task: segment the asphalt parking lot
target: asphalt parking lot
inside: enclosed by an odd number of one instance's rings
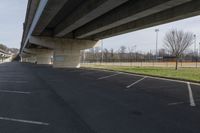
[[[184,82],[179,82],[136,75],[114,72],[86,69],[70,69],[64,68],[60,69],[45,65],[26,64],[14,62],[8,63],[0,64],[0,132],[5,133],[54,133],[200,133],[200,85]]]

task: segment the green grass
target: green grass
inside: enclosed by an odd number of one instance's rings
[[[111,70],[127,72],[132,73],[142,74],[156,76],[160,77],[164,77],[176,79],[185,80],[191,81],[198,82],[200,83],[200,68],[180,68],[177,70],[176,70],[173,68],[168,68],[150,67],[133,67],[115,66],[109,66],[95,65],[91,65],[87,67],[98,68],[107,69]]]

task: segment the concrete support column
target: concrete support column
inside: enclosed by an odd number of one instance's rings
[[[35,56],[31,56],[27,58],[27,62],[31,63],[35,63],[36,61],[36,57]]]
[[[21,62],[28,62],[28,60],[29,56],[23,55],[25,56],[21,56]]]
[[[54,50],[53,51],[53,67],[65,67],[76,68],[80,67],[80,50],[82,50],[94,47],[97,45],[98,45],[98,41],[88,40],[69,39],[60,38],[42,37],[32,36],[29,38],[29,42],[33,44],[34,44]],[[42,53],[37,50],[24,49],[24,51],[29,52],[34,52],[37,58],[37,63],[40,64],[49,64],[50,60],[50,55],[47,54],[47,52]],[[44,53],[46,54],[48,55],[44,55]]]
[[[37,64],[51,64],[51,58],[53,54],[53,53],[51,50],[50,52],[42,53],[36,55],[36,58]]]
[[[49,49],[35,49],[31,48],[33,49],[24,49],[24,51],[31,54],[32,56],[28,58],[30,60],[28,61],[32,63],[43,64],[51,64],[52,61],[51,60],[53,56],[53,50]]]
[[[79,68],[80,66],[80,50],[78,49],[55,49],[54,52],[54,56],[53,61],[54,59],[53,63],[53,67],[60,67],[60,68],[64,67],[75,68]]]
[[[79,40],[70,40],[66,41],[65,39],[65,42],[58,47],[57,46],[54,50],[53,65],[53,67],[58,68],[79,68],[80,66],[80,50],[81,50],[94,47],[97,43],[97,41],[93,41]]]
[[[21,62],[26,62],[26,58],[22,57],[21,58]]]

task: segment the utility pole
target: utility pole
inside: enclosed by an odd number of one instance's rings
[[[157,55],[158,49],[157,51],[158,47],[158,35],[159,29],[155,29],[156,35],[156,53],[155,58],[157,62]]]
[[[200,41],[199,43],[199,53],[198,54],[200,58]]]
[[[196,35],[194,33],[194,55],[196,55]]]
[[[103,57],[104,59],[103,50],[103,38],[101,41],[101,61],[103,64]]]
[[[197,67],[197,63],[198,59],[197,55],[198,57],[196,49],[196,34],[194,34],[194,52],[193,52],[194,54],[194,58],[196,62],[196,69]]]
[[[83,64],[85,64],[86,58],[85,50],[83,50]]]
[[[200,41],[199,44],[199,48],[198,59],[200,62]]]

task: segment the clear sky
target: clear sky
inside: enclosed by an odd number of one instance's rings
[[[25,19],[25,17],[27,2],[29,0],[0,0],[0,43],[4,43],[3,44],[8,46],[9,47],[19,48],[20,46],[21,39],[23,27],[23,23]]]
[[[197,35],[197,44],[199,44],[200,40],[200,16],[196,16],[191,18],[158,26],[138,31],[129,33],[106,39],[104,39],[104,47],[109,49],[113,47],[116,51],[122,45],[129,47],[136,45],[136,50],[139,51],[148,51],[150,50],[155,51],[155,41],[156,37],[155,30],[157,28],[159,28],[159,36],[158,47],[161,48],[163,47],[163,38],[166,32],[171,29],[174,28],[192,32]],[[20,46],[21,39],[23,27],[23,24],[25,17],[27,2],[29,0],[0,0],[0,32],[0,43],[2,43],[8,46],[8,47],[12,47],[19,48]]]

